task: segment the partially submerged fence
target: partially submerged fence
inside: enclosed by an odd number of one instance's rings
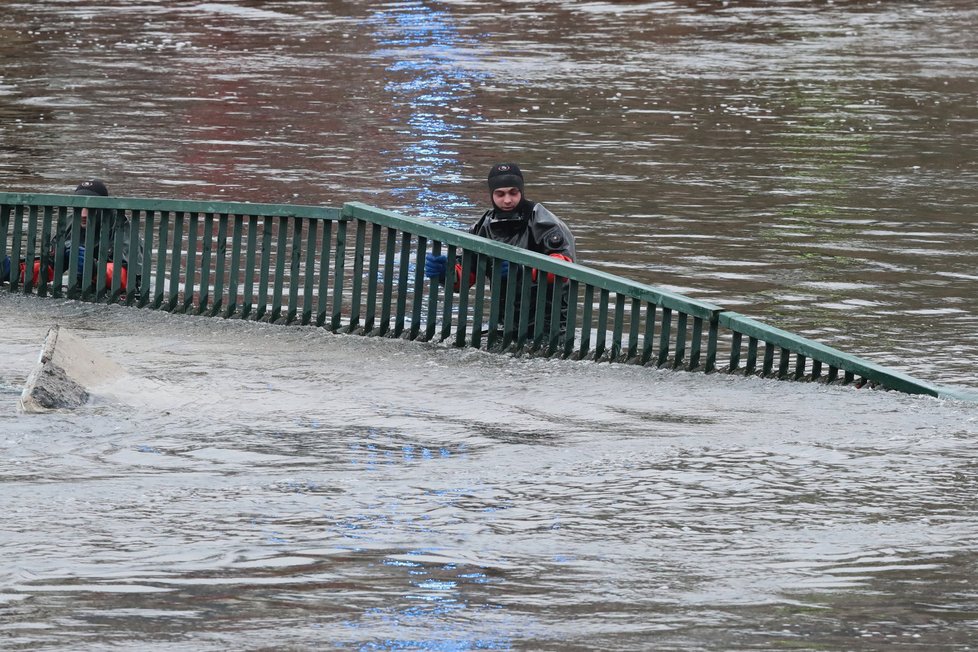
[[[713,305],[619,277],[359,203],[346,203],[342,208],[14,193],[0,193],[0,261],[8,260],[7,291],[127,305],[173,312],[318,326],[337,332],[396,337],[540,356],[598,360],[659,367],[877,387],[918,394],[971,400],[970,392],[932,385]],[[427,251],[461,261],[460,284],[430,282],[422,273]],[[566,288],[569,300],[562,316],[560,301],[547,301],[547,292],[534,289],[548,287]],[[100,212],[102,229],[83,228],[82,208]],[[128,261],[128,276],[106,273],[107,259]],[[501,261],[509,261],[509,282],[503,283]],[[112,255],[85,256],[82,249]]]

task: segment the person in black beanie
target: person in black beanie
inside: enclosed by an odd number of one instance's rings
[[[497,163],[490,168],[487,179],[492,207],[486,211],[470,229],[470,233],[570,262],[576,262],[575,238],[567,225],[541,204],[526,199],[524,195],[524,177],[517,163]],[[425,274],[428,278],[444,280],[447,267],[447,257],[443,255],[438,256],[426,253]],[[553,298],[554,274],[548,274],[548,307],[545,318],[549,322],[549,305]],[[568,287],[565,280],[562,289],[562,323],[566,318]],[[534,273],[530,305],[534,305],[538,283]],[[504,264],[501,269],[504,283],[509,281],[508,264]],[[461,275],[461,263],[455,265],[457,288]],[[533,329],[534,317],[532,313],[529,317],[529,331]],[[516,315],[519,310],[519,298],[517,298]]]
[[[108,250],[106,254],[106,287],[110,287],[118,262],[120,271],[120,288],[126,290],[128,283],[128,270],[130,246],[129,222],[122,212],[113,213],[102,209],[90,209],[86,207],[79,209],[81,225],[77,274],[76,279],[80,278],[83,271],[85,258],[88,254],[85,247],[86,236],[88,227],[94,228],[94,244],[92,254],[94,270],[100,257],[99,250],[103,223],[108,223]],[[50,262],[57,256],[58,243],[61,242],[62,268],[67,273],[71,248],[71,223],[54,235],[47,245]],[[91,179],[79,183],[74,192],[75,195],[109,197],[109,192],[105,182],[100,179]],[[120,231],[122,246],[122,261],[114,261],[113,256],[116,231]],[[0,282],[11,279],[9,257],[3,261],[0,271]],[[34,283],[39,282],[40,270],[40,258],[34,260]],[[54,273],[53,261],[47,267],[48,282],[52,282]],[[137,254],[137,263],[142,260],[142,247],[140,242]],[[22,260],[19,279],[24,280],[24,264]]]

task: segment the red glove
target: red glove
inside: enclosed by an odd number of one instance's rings
[[[40,259],[35,259],[33,268],[34,278],[34,283],[38,283],[40,279]],[[53,266],[49,265],[47,269],[48,282],[53,282],[54,276],[54,271]]]
[[[106,265],[106,287],[111,287],[112,281],[114,274],[114,263],[108,262]],[[120,289],[125,290],[127,286],[127,269],[124,267],[120,267],[121,270],[120,275]]]
[[[563,254],[559,253],[553,253],[548,256],[568,262],[574,262],[571,258]],[[547,280],[549,284],[553,284],[556,278],[555,274],[551,273],[548,273]],[[537,280],[537,270],[533,268],[531,275],[532,280],[535,281]]]
[[[454,288],[456,292],[460,289],[462,274],[462,267],[461,263],[456,263],[455,268],[455,273],[456,279],[455,278]],[[476,281],[476,276],[475,272],[471,272],[469,282],[470,286],[474,285]]]

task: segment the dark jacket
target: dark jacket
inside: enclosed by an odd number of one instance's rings
[[[84,247],[88,228],[94,228],[94,245],[93,260],[100,260],[100,251],[101,229],[104,224],[108,224],[108,244],[105,258],[108,262],[113,262],[116,232],[121,231],[121,258],[120,262],[123,267],[129,268],[130,244],[130,222],[121,211],[114,213],[110,210],[100,209],[90,209],[86,228],[81,229],[80,238],[80,244]],[[71,246],[71,225],[69,224],[57,235],[53,238],[50,244],[51,255],[54,255],[59,235],[63,237],[63,267],[67,270],[68,258]],[[142,261],[143,248],[141,241],[136,248],[135,272]]]
[[[576,262],[575,238],[566,224],[541,204],[523,200],[517,208],[518,220],[525,224],[525,228],[509,228],[502,226],[505,222],[493,222],[492,218],[497,211],[493,209],[487,210],[471,229],[470,233],[493,240],[506,243],[546,255],[557,253],[564,255]]]
[[[545,255],[561,255],[573,262],[577,260],[574,236],[567,225],[541,204],[528,201],[524,199],[512,214],[504,214],[496,209],[487,210],[468,232],[485,238],[519,247]],[[534,333],[536,297],[539,286],[546,287],[546,306],[544,318],[544,334],[549,332],[552,303],[556,292],[560,293],[561,308],[560,333],[565,331],[569,293],[569,284],[565,281],[555,288],[553,283],[547,283],[548,275],[542,274],[539,279],[534,279],[531,285],[527,329],[526,334],[531,337]],[[521,288],[521,270],[517,270],[503,279],[503,287],[499,290],[504,297],[507,283],[514,282]],[[521,301],[520,292],[518,288],[514,308],[513,328],[517,328]],[[499,318],[504,324],[505,314]]]

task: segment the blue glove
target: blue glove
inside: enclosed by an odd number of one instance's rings
[[[83,275],[85,256],[85,247],[80,245],[78,255],[78,260],[77,275],[81,276]]]
[[[425,261],[424,273],[427,278],[435,278],[444,279],[446,273],[447,263],[447,255],[436,255],[426,252]]]
[[[502,260],[499,265],[501,276],[504,279],[508,277],[509,266],[509,262],[505,260]]]

